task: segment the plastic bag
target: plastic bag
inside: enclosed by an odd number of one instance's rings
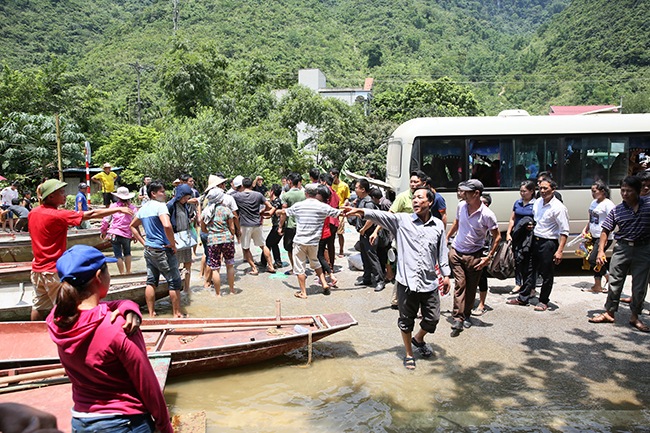
[[[360,253],[348,257],[348,261],[350,266],[355,269],[361,271],[363,271],[363,262]]]

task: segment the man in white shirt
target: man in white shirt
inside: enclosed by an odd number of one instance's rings
[[[537,200],[533,207],[533,215],[535,223],[533,243],[531,247],[533,264],[532,269],[532,278],[523,278],[527,282],[520,292],[517,298],[508,301],[508,304],[527,305],[531,297],[531,293],[534,288],[538,273],[542,274],[542,286],[539,301],[534,311],[547,311],[549,300],[553,285],[554,275],[554,266],[561,262],[563,255],[563,251],[569,232],[569,223],[568,210],[554,194],[557,187],[555,181],[548,179],[543,179],[538,184],[541,200]]]
[[[307,299],[305,267],[308,257],[312,269],[316,272],[321,283],[325,294],[329,294],[329,288],[317,256],[319,243],[322,234],[325,218],[330,217],[337,218],[342,212],[316,199],[318,185],[308,184],[305,188],[305,200],[298,202],[287,208],[277,211],[280,215],[279,227],[282,227],[287,217],[296,215],[296,233],[293,239],[293,272],[297,275],[300,287],[300,292],[295,293],[295,297]]]

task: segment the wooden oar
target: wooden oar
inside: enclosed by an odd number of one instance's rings
[[[21,374],[15,375],[10,376],[0,377],[0,385],[3,385],[16,382],[41,379],[62,375],[65,375],[65,368],[57,368],[59,369],[41,371],[32,373]]]
[[[273,320],[269,321],[224,323],[210,323],[202,324],[198,323],[182,324],[146,325],[139,327],[143,331],[161,331],[175,329],[175,330],[186,329],[199,329],[222,328],[252,328],[278,326],[301,325],[313,325],[314,323],[313,318],[307,319],[287,320],[277,321]]]

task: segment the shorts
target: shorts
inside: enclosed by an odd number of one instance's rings
[[[119,259],[123,257],[123,256],[127,257],[131,256],[131,243],[132,239],[117,235],[115,235],[115,240],[111,240],[112,247],[115,258]]]
[[[207,261],[208,253],[208,234],[203,232],[200,232],[200,237],[204,252],[204,256],[206,259]]]
[[[265,246],[265,241],[262,228],[261,226],[253,227],[247,227],[243,226],[245,227],[241,227],[241,247],[246,250],[250,249],[251,239],[257,247],[261,247]]]
[[[339,225],[336,233],[339,235],[343,235],[345,232],[345,228],[346,218],[342,216],[340,217],[339,218]]]
[[[404,285],[397,283],[396,287],[398,298],[398,307],[400,315],[398,319],[398,326],[401,331],[408,334],[412,332],[413,330],[418,311],[422,313],[422,319],[420,322],[420,328],[428,333],[434,333],[440,318],[440,301],[439,294],[437,289],[429,292],[415,292],[411,291]]]
[[[112,193],[108,193],[104,192],[103,195],[103,203],[105,207],[106,207],[110,206],[112,202],[116,201]]]
[[[167,280],[169,290],[182,290],[181,281],[177,258],[171,249],[153,249],[145,247],[144,253],[147,269],[147,275],[146,284],[152,286],[157,287],[159,283],[160,274]]]
[[[61,282],[57,273],[55,272],[39,272],[31,271],[31,281],[33,285],[34,294],[32,302],[34,310],[44,311],[53,309],[59,292]]]
[[[235,261],[234,259],[235,251],[234,242],[228,242],[230,243],[217,244],[208,246],[208,255],[207,262],[212,270],[219,270],[221,267],[221,259],[223,254],[223,260],[226,265],[234,265]]]
[[[296,228],[285,228],[283,233],[284,235],[283,243],[284,249],[288,252],[292,252],[293,250],[293,240],[295,236],[296,232]]]
[[[318,250],[318,245],[308,245],[294,244],[294,251],[293,270],[294,274],[299,275],[305,275],[305,265],[308,257],[312,269],[316,270],[322,268],[317,256]]]

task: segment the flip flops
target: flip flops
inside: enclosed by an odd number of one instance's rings
[[[642,332],[650,332],[650,328],[646,325],[640,320],[637,319],[636,321],[631,321],[629,322],[630,326],[631,326]]]
[[[548,305],[540,302],[535,306],[534,311],[545,311],[548,309]]]
[[[403,361],[403,363],[404,367],[408,370],[415,370],[416,366],[414,358],[406,356]]]
[[[302,294],[301,292],[298,292],[294,293],[294,296],[301,299],[307,299],[307,296]]]
[[[425,342],[417,342],[417,340],[413,337],[411,341],[412,344],[416,347],[420,354],[423,358],[430,358],[433,354],[432,350],[429,347]]]
[[[594,323],[614,323],[615,321],[616,320],[605,313],[603,313],[595,317],[589,319],[589,322]]]

